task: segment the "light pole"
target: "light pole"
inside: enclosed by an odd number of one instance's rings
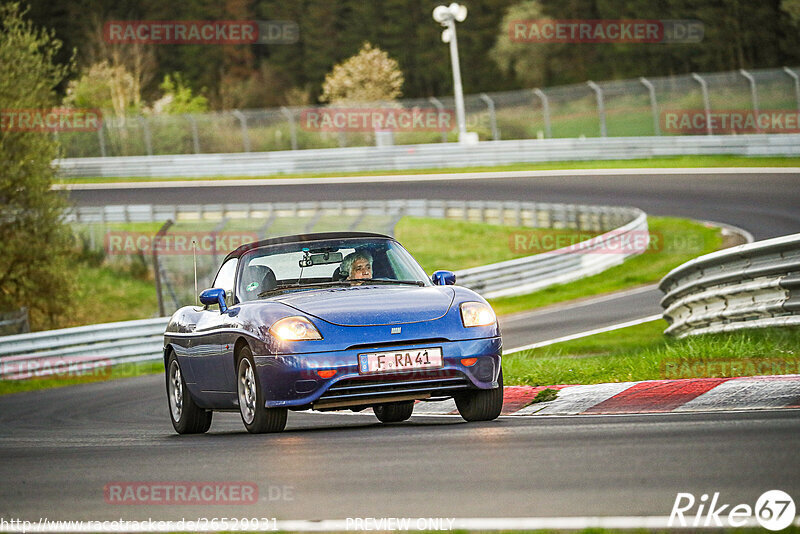
[[[467,15],[467,7],[456,3],[452,3],[448,6],[440,5],[433,10],[433,18],[445,28],[442,34],[442,41],[450,45],[451,64],[453,72],[456,113],[459,135],[459,141],[466,142],[476,141],[475,135],[468,135],[466,128],[463,93],[461,79],[456,33],[455,22],[463,22]]]

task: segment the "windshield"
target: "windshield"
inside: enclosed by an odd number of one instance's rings
[[[331,240],[272,245],[251,250],[242,256],[237,286],[237,294],[240,301],[247,301],[288,291],[306,290],[329,286],[362,284],[419,285],[432,285],[425,272],[408,252],[400,245],[392,240],[381,238],[349,238]]]

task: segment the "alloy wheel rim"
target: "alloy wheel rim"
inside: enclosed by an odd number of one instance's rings
[[[246,424],[251,424],[254,420],[256,408],[256,397],[257,399],[255,380],[253,370],[249,361],[246,358],[241,361],[239,368],[238,393],[240,410],[243,419]]]
[[[174,421],[178,422],[181,418],[183,402],[183,387],[181,373],[180,369],[176,361],[173,361],[170,367],[169,394],[170,409]]]

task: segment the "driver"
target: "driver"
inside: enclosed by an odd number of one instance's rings
[[[348,280],[372,279],[372,269],[373,259],[370,253],[364,250],[360,250],[347,255],[342,261],[340,268],[340,272],[347,275]]]

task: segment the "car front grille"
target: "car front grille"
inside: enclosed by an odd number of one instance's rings
[[[463,390],[469,387],[469,381],[462,375],[455,371],[445,371],[440,370],[410,373],[399,373],[388,376],[364,376],[342,380],[331,386],[314,404],[314,408],[327,408],[366,405],[378,402],[389,402],[427,398],[431,397],[451,395],[453,391]]]

